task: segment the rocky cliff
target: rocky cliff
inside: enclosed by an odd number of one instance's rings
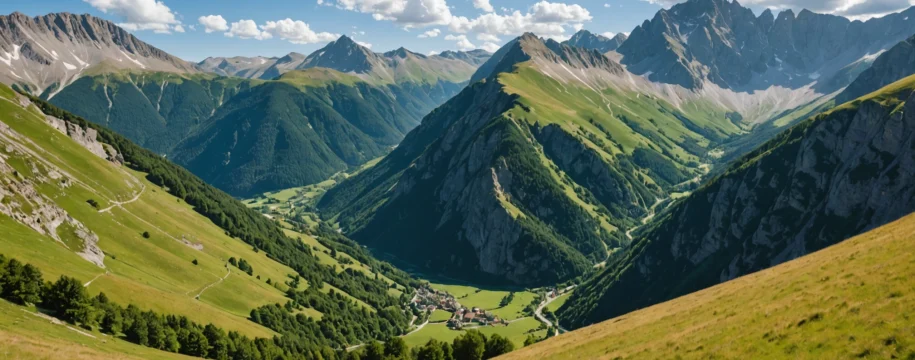
[[[617,316],[799,257],[896,219],[915,210],[915,78],[909,77],[884,88],[879,92],[814,117],[783,133],[734,164],[720,176],[685,199],[674,204],[637,237],[631,248],[606,270],[585,283],[559,312],[562,325],[579,327]]]
[[[775,16],[769,9],[757,16],[736,1],[718,0],[691,0],[659,11],[652,19],[633,29],[628,41],[616,50],[624,56],[622,61],[633,72],[647,76],[654,81],[681,85],[688,88],[701,88],[704,82],[711,82],[721,87],[743,91],[765,89],[775,85],[794,88],[817,84],[820,93],[830,93],[843,87],[854,79],[853,75],[867,67],[874,56],[915,33],[915,8],[862,22],[827,14],[817,14],[805,9],[797,14],[788,9]],[[861,65],[850,69],[846,67],[852,64]]]

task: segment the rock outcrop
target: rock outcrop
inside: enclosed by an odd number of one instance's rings
[[[558,312],[564,326],[578,327],[617,316],[791,260],[892,221],[915,210],[915,91],[915,81],[909,78],[888,86],[872,97],[866,97],[810,119],[788,130],[734,164],[720,176],[662,214],[616,263],[578,288],[575,296]]]

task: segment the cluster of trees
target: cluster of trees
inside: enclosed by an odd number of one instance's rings
[[[513,301],[515,292],[510,292],[510,293],[503,297],[500,301],[500,307],[503,307],[507,306]]]
[[[403,334],[409,326],[409,316],[398,306],[378,308],[373,312],[349,299],[344,295],[332,290],[325,293],[315,287],[309,287],[303,291],[288,290],[287,295],[291,300],[282,306],[278,304],[263,306],[251,311],[250,319],[283,335],[283,339],[293,344],[292,348],[302,344],[316,344],[329,346],[335,348],[344,348],[351,345],[386,339]],[[320,312],[324,315],[317,321],[296,311],[303,308],[310,308]]]
[[[469,330],[462,335],[454,339],[451,344],[433,339],[423,345],[409,349],[401,338],[390,338],[384,344],[376,342],[370,343],[359,349],[348,354],[349,359],[358,360],[480,360],[493,358],[505,354],[514,350],[514,344],[506,338],[496,334],[488,338],[478,330]]]
[[[313,347],[305,351],[291,351],[279,338],[269,339],[259,338],[251,339],[235,332],[227,332],[211,324],[203,326],[182,316],[156,314],[152,311],[143,311],[133,305],[123,307],[113,302],[103,293],[91,298],[82,283],[73,277],[61,276],[56,282],[45,282],[38,268],[0,255],[0,297],[21,305],[35,304],[46,310],[52,316],[90,330],[96,329],[110,335],[120,337],[135,344],[186,355],[216,359],[313,359],[321,352],[332,355],[324,359],[335,359],[335,352],[331,348]]]
[[[253,275],[253,268],[247,261],[240,257],[237,261],[234,257],[230,257],[228,261],[231,265],[235,266],[241,270],[249,275]]]

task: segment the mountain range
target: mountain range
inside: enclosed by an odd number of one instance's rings
[[[195,66],[140,41],[112,23],[87,15],[55,14],[33,18],[17,13],[0,19],[0,31],[10,68],[2,73],[11,84],[41,97],[82,117],[111,128],[143,146],[177,161],[208,181],[233,194],[244,195],[316,183],[340,172],[386,154],[424,115],[459,91],[488,53],[481,51],[447,53],[443,56],[427,56],[400,49],[379,55],[344,36],[308,56],[293,53],[281,59],[251,58],[218,61],[208,59]],[[304,109],[295,119],[285,110],[291,101]]]
[[[877,229],[915,212],[915,17],[915,8],[863,21],[806,10],[755,13],[735,0],[690,0],[661,10],[629,33],[606,37],[582,29],[563,42],[525,32],[494,51],[450,51],[425,55],[400,48],[379,54],[344,35],[313,53],[268,57],[214,57],[192,64],[155,48],[109,22],[87,15],[53,14],[31,18],[18,13],[0,18],[0,75],[0,108],[9,115],[0,120],[0,181],[0,227],[16,235],[3,248],[58,273],[70,265],[84,278],[109,265],[114,273],[95,276],[118,302],[132,301],[257,337],[266,353],[334,358],[359,347],[350,356],[398,351],[399,338],[421,331],[433,317],[461,329],[466,311],[448,321],[434,311],[492,288],[506,290],[499,306],[467,311],[495,323],[508,312],[543,322],[547,336],[611,321],[531,347],[560,358],[637,354],[633,339],[668,339],[664,349],[653,349],[651,354],[722,355],[710,342],[709,317],[734,329],[738,320],[765,330],[741,356],[778,347],[779,355],[828,354],[839,346],[792,348],[784,333],[842,328],[831,317],[867,305],[836,300],[835,296],[861,297],[843,267],[874,268],[851,254],[847,264],[834,262],[864,240],[899,230],[900,223]],[[212,285],[222,290],[209,294],[203,316],[187,309],[187,296],[176,297],[185,308],[176,310],[160,299],[135,299],[131,287],[165,295],[203,293]],[[608,327],[627,338],[626,352],[608,344],[557,350],[592,332],[606,335]],[[896,337],[864,345],[860,354],[904,354]],[[648,331],[686,324],[696,346]],[[233,271],[252,274],[250,264],[239,265],[240,256],[253,260],[269,286],[250,278],[235,279]],[[785,320],[790,296],[804,297],[803,319]],[[840,272],[815,280],[797,279],[799,266],[819,275],[828,267]],[[901,304],[909,295],[893,289],[880,304]],[[779,308],[746,309],[768,295]],[[44,259],[28,246],[39,246],[63,263]],[[233,290],[249,289],[256,299],[236,300]],[[456,359],[475,358],[463,355],[462,338],[453,342]],[[481,351],[487,352],[500,338],[484,336]],[[816,310],[809,300],[815,297],[835,307]],[[714,294],[733,294],[747,304],[728,302]],[[886,284],[905,277],[887,269]],[[432,341],[423,349],[453,351]],[[29,235],[54,241],[28,245]],[[907,253],[887,263],[910,263]],[[117,313],[98,299],[93,306]],[[434,286],[413,276],[445,282]],[[188,284],[171,285],[189,273]],[[767,281],[748,285],[746,276]],[[447,291],[465,292],[451,300]]]

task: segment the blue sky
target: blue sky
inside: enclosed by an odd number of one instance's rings
[[[580,27],[596,33],[628,32],[661,8],[670,6],[674,0],[584,0],[580,1],[546,0],[266,0],[250,1],[228,0],[7,0],[0,3],[0,13],[19,11],[31,16],[55,12],[89,13],[120,24],[146,42],[187,60],[198,61],[208,56],[281,56],[293,51],[308,54],[341,34],[346,34],[380,52],[402,47],[424,54],[434,51],[480,48],[492,50],[526,30],[558,39],[570,36]],[[756,12],[766,7],[777,9],[806,7],[818,12],[830,12],[863,19],[907,7],[911,0],[742,0]]]

